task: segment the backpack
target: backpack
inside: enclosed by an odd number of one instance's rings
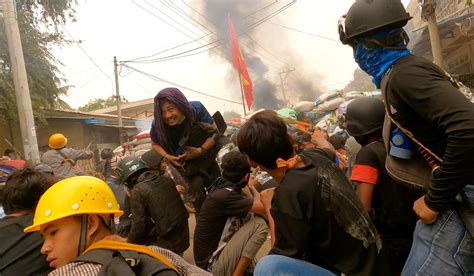
[[[102,265],[98,275],[102,276],[117,275],[139,275],[143,276],[147,275],[174,276],[178,275],[175,267],[164,257],[148,248],[148,247],[110,240],[102,240],[95,243],[86,250],[84,254],[76,258],[73,262],[81,262],[94,263]]]
[[[383,128],[383,138],[387,152],[390,153],[390,134],[394,126],[401,130],[404,134],[408,136],[418,149],[416,154],[411,159],[401,159],[387,154],[386,165],[387,173],[396,181],[413,189],[426,191],[432,181],[433,169],[434,163],[440,164],[443,158],[438,156],[414,137],[413,133],[402,126],[393,118],[388,100],[388,84],[392,71],[390,68],[383,78],[381,84],[381,88],[386,111],[386,115]],[[468,88],[448,74],[444,69],[443,71],[453,86],[457,88],[468,100],[472,101],[472,94]]]
[[[390,68],[383,78],[381,84],[381,88],[385,103],[386,113],[383,130],[383,137],[387,153],[389,153],[390,142],[390,135],[392,128],[392,124],[395,125],[411,139],[418,147],[419,154],[415,154],[411,159],[400,159],[387,154],[387,158],[385,164],[387,172],[394,180],[411,188],[419,190],[426,191],[431,183],[434,170],[428,163],[441,163],[443,158],[438,156],[416,139],[413,134],[398,123],[392,116],[390,106],[388,102],[388,83],[392,70]],[[463,190],[457,195],[460,196],[459,202],[454,208],[470,236],[474,239],[474,207]],[[441,69],[448,78],[452,85],[470,101],[474,104],[474,98],[472,92],[460,82],[456,80],[449,74],[445,70]]]

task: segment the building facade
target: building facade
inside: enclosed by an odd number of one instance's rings
[[[461,80],[464,83],[472,88],[474,87],[474,7],[466,5],[466,0],[436,0],[436,13],[443,54],[443,65],[444,69]],[[412,0],[407,7],[408,12],[414,17],[406,26],[406,30],[411,40],[409,46],[414,54],[433,60],[431,50],[430,39],[426,21],[422,19],[422,10],[418,0]]]

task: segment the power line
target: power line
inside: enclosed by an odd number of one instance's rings
[[[77,43],[74,43],[89,59],[102,73],[104,75],[110,80],[112,87],[112,91],[114,91],[113,82],[113,81],[109,75],[102,70],[102,69],[88,53]],[[76,41],[76,40],[64,26],[61,27],[65,30],[65,31],[72,39]]]
[[[260,8],[255,11],[251,13],[246,15],[245,18],[247,18],[266,9],[275,4],[279,1],[278,0],[274,0],[272,3],[265,5],[261,8]]]
[[[311,33],[293,28],[289,27],[276,23],[268,21],[265,21],[265,23],[277,26],[300,33],[301,33],[312,36],[327,40],[332,41],[339,43],[340,43],[340,41],[336,39],[331,38],[316,34],[312,33]]]
[[[273,63],[273,59],[270,59],[261,53],[260,53],[254,48],[247,44],[242,41],[241,40],[241,44],[246,47],[246,48],[254,50],[255,53],[259,54],[262,58],[266,58],[269,61]],[[265,5],[264,7],[260,8],[253,12],[244,17],[246,18],[250,17],[249,16],[265,9],[276,3],[278,1],[274,1],[274,2]],[[175,6],[179,9],[188,17],[189,17],[186,12],[185,12],[176,5]],[[259,43],[255,41],[255,43],[263,49],[268,52],[269,51],[262,47]],[[286,64],[277,58],[275,58],[277,62],[278,61],[287,66]],[[166,0],[160,0],[160,2],[164,3],[166,6]],[[207,21],[211,22],[208,18],[202,15]],[[190,55],[181,56],[184,57],[195,55],[193,54],[188,54]],[[200,51],[200,52],[194,54],[199,54],[203,52],[204,51]],[[275,63],[276,67],[280,67],[280,66]],[[271,56],[275,57],[274,55],[270,53]],[[227,47],[227,43],[223,46]],[[207,27],[206,30],[210,31]],[[215,32],[211,32],[212,35]],[[168,58],[164,61],[169,60]],[[203,25],[198,22],[198,24]],[[177,13],[174,11],[173,11],[173,12]]]
[[[171,24],[157,15],[153,13],[141,5],[135,2],[135,0],[132,0],[132,3],[139,7],[143,10],[150,14],[151,15],[155,17],[164,23],[168,25],[177,31],[181,33],[184,33],[175,26]]]
[[[274,62],[275,60],[279,62],[285,66],[290,67],[292,67],[282,61],[274,55],[268,50],[266,49],[256,41],[250,37],[249,37],[254,43],[265,51],[269,53],[272,58],[261,53],[256,49],[250,45],[246,43],[245,43],[241,40],[240,42],[245,48],[250,49],[261,57],[266,59],[270,62],[274,64],[278,68],[282,66]],[[278,0],[276,0],[268,4],[264,4],[263,7],[261,7],[245,16],[244,19],[249,17],[252,15],[267,9],[278,2]],[[212,22],[207,17],[201,14],[200,15],[209,22]],[[224,46],[227,48],[227,42]],[[187,5],[188,7],[192,8],[191,6]],[[248,33],[247,36],[249,36]]]
[[[297,0],[292,0],[291,2],[285,5],[279,9],[272,13],[259,20],[248,26],[249,29],[255,28],[256,27],[279,14],[287,9],[297,2],[295,1]]]
[[[213,44],[218,43],[218,44],[215,48],[223,44],[222,39],[217,39],[204,45],[175,54],[151,60],[138,62],[137,59],[130,60],[126,62],[149,63],[151,63],[166,60],[198,50],[204,48]],[[260,20],[248,26],[244,33],[239,34],[242,35],[246,33],[252,29],[256,27],[265,21],[279,14],[297,2],[294,0],[293,1],[285,5],[274,12],[266,16]],[[208,21],[213,23],[203,15],[189,5],[182,1],[186,5],[196,12]],[[134,4],[140,6],[133,0],[132,1]],[[198,53],[204,53],[204,50]],[[150,13],[147,9],[146,12]],[[189,56],[191,55],[186,55]]]
[[[80,70],[68,73],[68,75],[77,75],[84,74],[90,72],[92,72],[92,70],[97,70],[97,67],[96,66],[92,66],[92,67],[85,68]],[[107,63],[103,63],[99,65],[101,65],[101,66],[106,64]]]
[[[81,84],[77,86],[77,90],[78,89],[82,88],[86,86],[94,80],[99,76],[101,75],[100,73],[96,73],[93,77],[87,80]]]
[[[165,57],[159,58],[153,60],[145,61],[138,62],[137,59],[129,61],[127,62],[148,63],[156,62],[160,61],[167,60],[173,57],[186,53],[186,50],[185,52]],[[187,36],[190,37],[189,35],[185,33],[178,29],[174,26],[165,21],[161,18],[155,14],[147,10],[143,7],[134,1],[132,0],[133,3],[146,11],[157,18],[171,26],[178,31]],[[216,40],[201,47],[197,47],[197,48],[190,50],[193,51],[200,48],[207,47],[207,46],[219,41],[220,40]],[[161,13],[163,13],[161,11],[151,4],[145,0],[145,2],[153,8],[157,10]],[[203,38],[209,35],[210,34],[206,34],[205,36],[199,38],[194,40],[194,41],[198,41]],[[213,47],[209,49],[207,50],[209,51],[213,49],[217,47]],[[200,36],[192,31],[191,31],[194,35]],[[223,56],[220,52],[217,52],[218,55]]]
[[[168,6],[174,8],[178,13],[183,14],[180,16],[190,23],[195,22],[209,33],[213,33],[213,31],[208,28],[200,22],[192,17],[193,16],[189,16],[188,13],[172,1],[169,1],[169,3],[166,2],[166,0],[162,0],[162,4],[163,3]],[[161,0],[160,1],[161,3]],[[188,18],[190,19],[187,19]]]
[[[163,15],[170,19],[170,20],[174,22],[192,34],[199,38],[201,36],[195,32],[182,24],[173,18],[169,15],[163,12],[155,6],[146,0],[143,1],[150,6],[150,7],[158,12]],[[180,32],[184,34],[183,30],[182,32],[181,30]],[[190,38],[192,38],[191,36]]]
[[[202,17],[210,23],[214,25],[214,23],[207,18],[207,17],[202,14],[197,10],[192,7],[192,6],[187,4],[185,1],[186,0],[182,0],[182,3],[189,7],[192,10],[200,16]]]
[[[240,105],[243,103],[235,101],[219,97],[188,87],[162,78],[156,76],[150,73],[145,72],[133,67],[126,64],[123,64],[124,67],[142,74],[153,80],[163,82],[174,85],[198,94],[202,95],[219,100],[227,102],[236,104]]]
[[[102,69],[95,61],[78,43],[74,43],[87,57],[97,68],[100,72],[110,80],[110,84],[112,89],[112,94],[114,91],[114,83],[111,77],[106,73]],[[62,26],[62,27],[70,37],[74,40],[76,40],[66,28],[67,27]],[[97,78],[98,74],[97,76],[92,79],[91,79],[80,87],[77,88],[81,88],[85,86],[94,79]]]
[[[222,42],[218,40],[217,40],[210,43],[185,51],[175,54],[150,60],[134,61],[135,60],[127,61],[122,62],[125,63],[153,63],[168,60],[175,58],[180,58],[180,56],[200,49],[205,48],[215,43],[219,43],[217,45],[209,49],[204,49],[206,50],[196,53],[185,56],[190,56],[201,53],[206,52],[211,49],[221,46]]]
[[[276,60],[287,67],[289,68],[292,66],[290,66],[285,62],[281,60],[276,56],[269,50],[262,46],[257,40],[253,39],[251,35],[247,34],[245,35],[258,46],[266,52]]]
[[[173,47],[162,50],[154,54],[133,59],[124,61],[122,62],[132,62],[137,61],[143,59],[150,58],[158,55],[181,47],[188,44],[193,43],[205,37],[210,35],[211,34],[207,34],[197,39],[192,40],[178,45]]]

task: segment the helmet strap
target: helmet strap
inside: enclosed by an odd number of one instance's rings
[[[109,229],[112,232],[110,233],[115,233],[116,230],[115,223],[114,215],[110,215],[109,220],[109,224],[107,225]]]
[[[78,252],[78,256],[79,256],[85,251],[86,247],[86,240],[87,228],[88,216],[89,215],[85,214],[81,216],[81,228],[79,244]]]

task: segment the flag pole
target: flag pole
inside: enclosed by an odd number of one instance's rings
[[[241,92],[242,102],[244,114],[245,117],[247,114],[246,112],[245,101],[243,89],[243,86],[240,72],[238,71],[237,70],[239,77],[240,90]]]

